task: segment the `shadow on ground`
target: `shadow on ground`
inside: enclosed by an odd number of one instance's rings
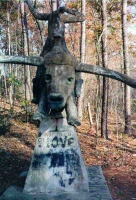
[[[28,170],[30,163],[30,159],[26,159],[20,158],[20,155],[14,154],[10,152],[4,150],[0,148],[0,187],[0,195],[17,179],[21,172]]]

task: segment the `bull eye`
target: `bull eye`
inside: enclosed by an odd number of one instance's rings
[[[44,77],[46,82],[48,83],[52,81],[52,76],[49,74],[45,74],[45,76]]]
[[[69,84],[73,82],[73,77],[70,77],[67,79]]]

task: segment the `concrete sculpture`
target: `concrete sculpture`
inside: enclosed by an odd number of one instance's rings
[[[80,191],[81,193],[88,192],[89,189],[87,172],[82,160],[80,149],[76,135],[75,126],[79,125],[80,123],[77,118],[77,114],[76,107],[74,103],[73,93],[76,82],[76,73],[81,72],[95,74],[107,77],[126,83],[132,87],[136,88],[136,80],[118,72],[108,69],[78,62],[75,57],[70,54],[65,45],[64,30],[64,26],[62,26],[62,22],[68,18],[64,16],[60,17],[60,13],[67,12],[70,14],[74,13],[76,17],[76,13],[65,8],[57,10],[49,14],[39,14],[32,11],[32,7],[30,1],[26,1],[30,9],[38,18],[49,20],[49,36],[43,49],[41,56],[0,56],[0,63],[10,63],[30,65],[38,67],[36,78],[37,83],[35,87],[39,88],[38,93],[34,94],[35,101],[38,103],[38,108],[34,116],[41,121],[39,129],[34,152],[31,164],[26,181],[24,189],[24,193],[29,193],[33,195],[47,194],[50,195],[64,193],[75,193]],[[81,14],[79,18],[83,17]]]

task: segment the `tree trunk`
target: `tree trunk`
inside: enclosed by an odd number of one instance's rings
[[[124,68],[124,72],[126,75],[130,75],[129,62],[128,48],[128,44],[127,27],[127,0],[122,0],[122,32],[123,48],[123,60]],[[125,85],[124,98],[125,103],[124,107],[125,111],[125,133],[127,134],[131,134],[131,90],[129,86]]]
[[[85,28],[86,30],[86,21],[83,21],[81,24],[81,62],[84,63],[85,61],[85,45],[86,33]],[[83,106],[84,90],[84,82],[81,89],[81,94],[79,98],[77,100],[78,113],[78,117],[82,122],[83,116]],[[86,6],[86,0],[83,0],[81,1],[82,5],[82,12],[85,16],[86,10],[85,12],[86,8],[85,10]],[[80,73],[77,73],[76,78],[79,79],[84,79],[84,74]]]
[[[51,10],[54,11],[57,9],[57,4],[56,0],[51,0]]]
[[[23,30],[24,47],[24,55],[27,56],[29,55],[29,44],[28,37],[27,22],[26,18],[25,5],[23,1],[21,4],[22,23],[24,24],[22,24]],[[25,92],[26,100],[29,100],[27,101],[31,100],[31,80],[30,71],[30,67],[28,66],[24,66],[24,71],[25,87]]]
[[[101,125],[101,136],[105,138],[106,139],[108,139],[107,124],[108,107],[108,79],[104,77],[103,80],[103,91],[102,104],[102,108]],[[107,68],[107,13],[106,4],[106,0],[102,0],[102,35],[103,33],[102,40],[102,61],[103,67]]]
[[[11,10],[7,9],[7,20],[8,24],[7,28],[8,42],[8,55],[11,55],[11,42],[10,27],[10,11]],[[13,104],[13,87],[12,82],[10,82],[9,91],[9,96],[10,108],[12,108]],[[10,63],[9,68],[9,74],[11,77],[12,73],[12,66]]]
[[[6,100],[8,98],[8,94],[7,81],[6,79],[7,75],[5,68],[5,65],[4,67],[4,84],[5,90],[5,94]]]
[[[35,20],[37,27],[38,28],[41,40],[41,48],[43,48],[44,42],[44,37],[42,33],[42,29],[40,24],[38,20],[35,18]],[[36,8],[37,0],[35,0],[34,3],[34,8]]]

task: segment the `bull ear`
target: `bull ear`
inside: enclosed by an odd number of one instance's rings
[[[0,63],[6,63],[17,64],[21,64],[35,66],[39,66],[44,64],[44,60],[43,57],[37,56],[38,57],[34,56],[9,56],[1,55],[0,58]]]
[[[136,80],[132,78],[131,78],[128,76],[119,72],[105,68],[101,67],[88,64],[81,63],[77,63],[79,64],[76,67],[76,72],[81,72],[94,74],[103,76],[111,78],[122,82],[134,88],[136,88]]]

